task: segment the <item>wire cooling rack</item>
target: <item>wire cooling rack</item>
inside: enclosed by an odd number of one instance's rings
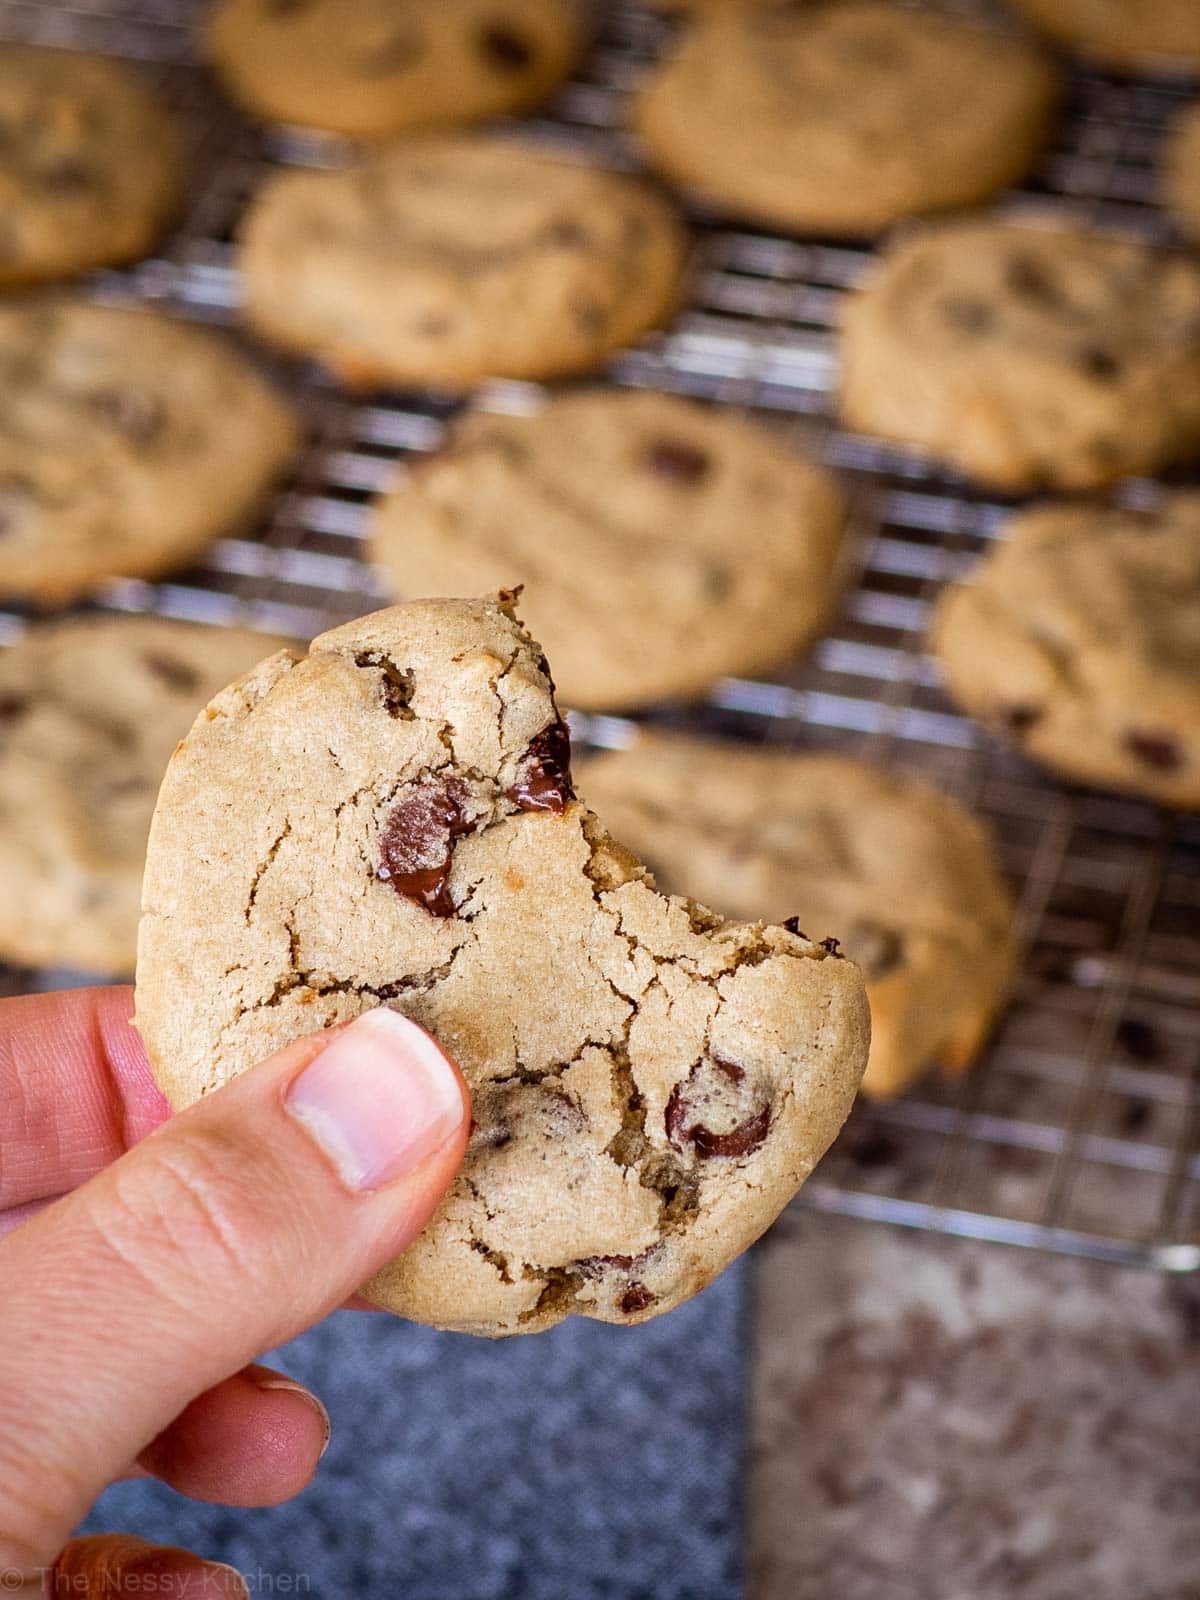
[[[894,1222],[1181,1271],[1200,1267],[1200,821],[1052,782],[955,713],[941,694],[920,642],[933,595],[996,536],[1008,509],[914,456],[838,430],[830,420],[837,302],[870,260],[862,247],[804,242],[731,228],[696,212],[697,258],[691,298],[671,327],[613,362],[613,379],[759,409],[842,474],[852,496],[853,576],[840,617],[809,657],[764,680],[724,680],[703,705],[657,707],[652,721],[754,741],[838,749],[923,771],[990,821],[1018,895],[1027,959],[1013,1003],[986,1054],[959,1084],[931,1079],[892,1105],[862,1105],[798,1203]],[[307,635],[377,605],[383,597],[359,554],[368,503],[403,459],[436,447],[456,404],[445,396],[401,394],[356,404],[315,371],[289,367],[285,378],[304,408],[311,440],[301,469],[260,528],[216,545],[205,565],[156,586],[127,580],[109,586],[101,606]],[[193,205],[161,255],[129,272],[98,274],[89,288],[98,298],[154,300],[203,321],[233,323],[239,296],[230,232],[267,164],[337,159],[329,143],[252,129],[232,115],[192,56],[193,5],[165,0],[0,0],[0,34],[142,57],[192,138]],[[1168,241],[1171,226],[1154,201],[1154,161],[1164,128],[1195,87],[1182,80],[1130,81],[1077,72],[1054,142],[1031,183],[1002,202],[1126,226]],[[637,165],[637,152],[622,130],[628,95],[666,42],[671,25],[648,9],[620,3],[598,7],[598,34],[581,73],[527,129],[566,153],[621,166]],[[530,405],[539,391],[509,383],[488,388],[478,403],[500,409]],[[582,739],[620,744],[631,724],[596,716],[578,721]],[[0,981],[8,992],[70,981],[70,974],[6,973]],[[18,636],[25,618],[0,610],[0,642]],[[1121,492],[1134,502],[1154,496],[1151,485],[1130,482]]]

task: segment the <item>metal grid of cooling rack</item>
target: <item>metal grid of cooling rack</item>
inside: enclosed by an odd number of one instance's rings
[[[1028,956],[1014,1001],[986,1055],[960,1083],[926,1082],[892,1105],[862,1105],[799,1203],[890,1221],[1181,1271],[1200,1267],[1200,821],[1052,783],[955,713],[940,694],[920,640],[933,593],[996,535],[1007,509],[914,457],[840,431],[831,423],[832,327],[839,298],[870,259],[863,248],[763,236],[696,214],[697,260],[691,301],[669,330],[614,361],[612,378],[759,409],[843,474],[852,496],[854,568],[841,615],[810,656],[765,681],[724,680],[704,705],[657,707],[653,721],[745,739],[840,749],[921,770],[989,819],[1018,894]],[[343,397],[317,372],[288,369],[289,388],[302,398],[311,438],[302,468],[259,529],[216,545],[205,565],[163,584],[113,583],[100,605],[307,635],[377,604],[381,596],[358,554],[367,503],[405,457],[435,448],[455,404],[432,395],[387,396],[363,405]],[[252,130],[232,116],[191,58],[188,0],[0,0],[0,35],[79,45],[145,58],[193,139],[192,211],[160,256],[127,273],[101,273],[90,287],[100,297],[155,299],[202,320],[233,323],[238,293],[229,235],[266,162],[328,159],[328,146]],[[1036,176],[1005,205],[1040,206],[1169,238],[1170,225],[1154,204],[1153,160],[1165,125],[1190,92],[1184,81],[1132,82],[1077,72],[1057,135]],[[582,157],[628,166],[637,154],[621,130],[627,94],[667,39],[670,25],[647,8],[619,3],[598,7],[599,34],[581,73],[528,128]],[[629,723],[596,716],[578,721],[579,736],[599,744],[621,743]],[[494,384],[478,401],[496,409],[528,405],[538,391]],[[69,981],[68,975],[6,973],[5,990]],[[0,611],[0,641],[17,636],[24,618]],[[1136,482],[1122,492],[1137,501],[1154,491]]]

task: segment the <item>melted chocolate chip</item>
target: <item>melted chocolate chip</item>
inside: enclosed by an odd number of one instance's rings
[[[150,672],[169,687],[182,693],[190,693],[198,689],[200,681],[199,674],[189,665],[163,653],[146,651],[143,655],[144,664]]]
[[[1040,721],[1043,714],[1042,708],[1028,703],[1016,703],[1001,708],[999,715],[1006,729],[1014,736],[1019,736],[1029,731]]]
[[[411,709],[411,698],[414,686],[413,673],[402,671],[386,656],[379,652],[361,652],[355,655],[355,663],[358,667],[376,669],[380,674],[380,690],[382,702],[389,715],[402,720],[413,720],[415,714]]]
[[[703,480],[711,468],[711,459],[706,452],[684,441],[667,438],[661,438],[649,441],[642,454],[643,465],[658,476],[689,486],[695,486]]]
[[[1169,735],[1142,731],[1129,731],[1123,739],[1128,750],[1145,765],[1157,771],[1166,772],[1178,771],[1183,766],[1183,754],[1177,741]]]
[[[828,955],[836,959],[845,959],[840,948],[840,940],[835,937],[826,937],[820,941],[821,947],[826,951]]]
[[[148,444],[161,434],[166,422],[166,407],[157,395],[131,388],[121,388],[95,394],[92,402],[94,409],[106,422],[128,438],[140,444]]]
[[[1112,382],[1118,377],[1121,367],[1119,359],[1110,351],[1100,346],[1088,346],[1080,351],[1077,358],[1081,369],[1087,376],[1099,382]]]
[[[435,781],[414,789],[392,809],[381,833],[381,862],[376,876],[389,883],[398,895],[416,902],[437,917],[450,917],[456,910],[447,890],[454,842],[472,829],[464,813],[467,787],[455,777],[443,783]]]
[[[525,755],[520,778],[507,790],[507,798],[522,810],[562,813],[566,804],[574,795],[570,772],[571,749],[569,731],[561,719],[545,728],[532,742]]]
[[[731,1060],[714,1055],[712,1058],[713,1064],[730,1082],[739,1083],[745,1080],[745,1069],[739,1064]]]
[[[1062,298],[1059,289],[1042,264],[1033,256],[1018,254],[1010,258],[1006,272],[1006,282],[1013,293],[1043,305],[1058,306]]]
[[[996,326],[997,318],[994,309],[982,301],[966,297],[955,296],[945,298],[941,304],[942,314],[951,325],[960,331],[976,335],[991,331]]]
[[[690,1141],[698,1157],[704,1159],[741,1157],[752,1153],[762,1145],[769,1131],[771,1111],[768,1105],[727,1132],[716,1133],[701,1124],[688,1125],[689,1108],[678,1085],[667,1103],[664,1120],[668,1140],[678,1148]]]
[[[64,158],[43,169],[38,173],[39,181],[46,190],[54,194],[78,194],[92,187],[95,180],[94,170],[81,160],[74,158]]]
[[[655,1302],[656,1296],[643,1285],[634,1283],[630,1286],[622,1296],[619,1302],[619,1308],[625,1315],[633,1315],[646,1309]]]
[[[529,41],[507,26],[495,24],[484,27],[479,37],[480,49],[483,56],[491,65],[504,72],[515,73],[526,69],[533,63],[534,51]]]

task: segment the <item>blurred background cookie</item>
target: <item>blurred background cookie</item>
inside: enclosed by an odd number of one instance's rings
[[[146,253],[181,199],[181,154],[170,119],[130,66],[111,58],[7,43],[0,48],[0,287],[78,275],[96,266],[123,263]]]
[[[1101,786],[1141,793],[1171,805],[1200,808],[1200,492],[1167,495],[1154,512],[1058,505],[1025,512],[1010,520],[999,543],[964,583],[943,593],[930,635],[947,685],[960,705],[1059,773]]]
[[[635,125],[657,166],[675,182],[734,216],[791,230],[850,235],[874,233],[898,217],[978,200],[1026,173],[1041,149],[1059,90],[1057,75],[1038,50],[1024,42],[977,25],[868,0],[847,0],[846,4],[778,9],[723,9],[684,35],[675,54],[652,77],[635,108]]]
[[[900,238],[887,249],[842,311],[841,416],[846,425],[921,449],[988,484],[1013,492],[1048,486],[1076,489],[1102,485],[1127,474],[1149,472],[1200,449],[1200,271],[1193,262],[1130,239],[1062,227],[1017,226],[1002,220],[975,218],[937,225]]]
[[[465,122],[534,105],[568,74],[582,48],[582,25],[570,0],[370,0],[221,0],[208,21],[207,50],[230,95],[250,113],[269,119],[367,137],[387,136],[411,129]]]
[[[595,390],[556,397],[531,416],[469,415],[456,425],[447,448],[403,477],[375,511],[371,550],[397,596],[481,593],[522,583],[521,612],[548,652],[564,702],[581,707],[622,707],[701,690],[716,677],[771,664],[806,644],[830,611],[844,512],[841,494],[830,475],[785,447],[773,433],[730,412],[651,392]]]
[[[1060,43],[1094,59],[1119,68],[1138,69],[1173,63],[1188,67],[1200,64],[1200,9],[1195,0],[1013,0],[1017,8],[1029,21]]]
[[[14,646],[0,651],[0,958],[32,966],[70,967],[108,975],[129,975],[134,967],[141,881],[148,830],[163,771],[175,745],[210,698],[281,645],[260,633],[208,628],[148,617],[94,616],[35,626]]]
[[[257,506],[299,446],[299,429],[290,411],[257,371],[220,336],[153,311],[104,307],[79,301],[37,301],[0,305],[0,594],[56,603],[90,591],[112,576],[153,576],[185,561]]]
[[[640,855],[665,890],[686,883],[691,895],[729,916],[793,920],[810,939],[837,938],[865,973],[872,1016],[872,1043],[863,1091],[879,1097],[898,1093],[931,1066],[962,1072],[978,1051],[1013,977],[1016,960],[1012,902],[984,827],[955,802],[914,778],[838,756],[813,755],[646,733],[631,747],[578,764],[581,796],[602,811],[615,836]]]
[[[345,381],[361,387],[425,383],[460,389],[492,376],[539,378],[591,369],[667,315],[679,294],[687,237],[671,206],[639,181],[592,167],[558,161],[509,138],[480,136],[428,139],[392,146],[356,168],[335,172],[287,171],[272,177],[256,198],[242,228],[247,317],[257,330],[277,344],[323,358]]]
[[[1162,200],[1173,212],[1183,230],[1194,239],[1200,239],[1200,101],[1190,105],[1177,119],[1169,134],[1164,148],[1161,193]]]

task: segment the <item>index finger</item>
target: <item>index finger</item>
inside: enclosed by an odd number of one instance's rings
[[[0,1001],[0,1212],[60,1195],[92,1177],[169,1116],[169,1107],[152,1080],[143,1044],[131,1024],[134,992],[128,986],[80,990]]]

